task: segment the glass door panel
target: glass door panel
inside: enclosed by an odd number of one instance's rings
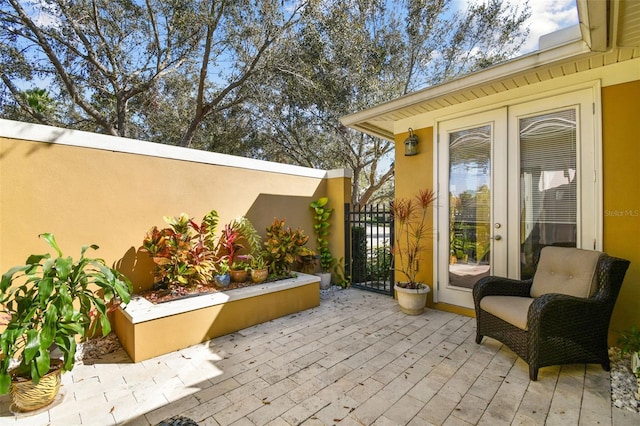
[[[438,122],[438,191],[437,214],[438,242],[436,280],[438,284],[434,297],[434,301],[473,309],[472,289],[478,279],[488,275],[507,275],[507,248],[508,236],[506,232],[507,204],[507,181],[506,168],[496,166],[507,162],[507,108],[499,108],[470,116]]]
[[[491,143],[492,129],[490,124],[484,126],[449,132],[449,189],[449,285],[471,289],[478,279],[489,274],[490,268],[491,196]]]
[[[577,247],[577,190],[578,181],[576,161],[576,109],[570,109],[518,119],[520,151],[520,239],[521,279],[531,278],[534,272],[533,255],[545,246],[552,245]]]

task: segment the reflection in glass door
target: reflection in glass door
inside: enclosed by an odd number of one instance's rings
[[[491,180],[491,124],[478,127],[455,131],[449,133],[449,250],[449,285],[471,289],[478,279],[489,274],[490,268]]]

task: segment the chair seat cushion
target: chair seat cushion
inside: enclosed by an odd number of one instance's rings
[[[573,248],[553,247],[549,246],[542,249],[539,262],[536,270],[530,292],[531,297],[535,298],[547,293],[557,293],[584,298],[588,298],[595,294],[597,288],[596,277],[596,267],[599,259],[603,254],[603,252]]]
[[[527,320],[529,307],[534,299],[529,297],[507,296],[486,296],[481,299],[480,306],[483,310],[521,329],[527,331]]]

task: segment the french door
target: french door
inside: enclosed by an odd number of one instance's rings
[[[488,275],[495,275],[525,279],[533,275],[533,254],[548,244],[599,249],[599,192],[595,177],[599,172],[592,107],[594,103],[591,89],[438,122],[437,166],[438,196],[437,216],[438,240],[435,296],[437,301],[469,308],[473,307],[471,291],[478,279]]]

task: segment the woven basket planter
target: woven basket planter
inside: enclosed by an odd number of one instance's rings
[[[22,379],[18,381],[14,379],[11,384],[10,389],[10,394],[14,405],[17,410],[23,412],[33,411],[44,407],[52,403],[58,393],[61,383],[62,362],[59,360],[52,360],[50,372],[42,377],[37,385],[30,380]]]

